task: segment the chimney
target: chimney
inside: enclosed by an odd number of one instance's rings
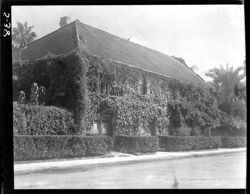
[[[66,16],[60,18],[60,23],[59,21],[60,28],[61,28],[66,25],[70,23],[71,19],[70,17]]]

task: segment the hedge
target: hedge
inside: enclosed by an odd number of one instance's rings
[[[28,136],[20,135],[18,136],[14,136],[14,160],[28,160],[49,159],[68,158],[79,157],[94,156],[103,155],[107,153],[111,150],[113,146],[113,142],[111,137],[105,136],[69,136],[64,135],[56,136],[58,135],[48,136]]]
[[[13,128],[14,134],[24,134],[26,133],[26,129],[27,125],[25,114],[19,107],[20,106],[18,106],[14,104],[13,111]]]
[[[224,148],[231,148],[246,147],[246,137],[221,137],[222,143],[221,147]]]
[[[74,122],[71,113],[63,109],[51,106],[37,106],[13,104],[13,126],[15,134],[24,135],[59,135],[74,134]]]
[[[247,128],[238,130],[236,129],[231,130],[227,127],[223,127],[225,126],[221,127],[218,127],[211,130],[211,135],[214,136],[229,137],[246,137],[247,133],[246,135],[246,129]]]
[[[117,151],[123,152],[126,153],[152,153],[157,152],[159,144],[157,136],[123,136],[119,135],[121,136],[116,136],[115,141],[114,149]]]
[[[222,143],[221,142],[221,138],[219,137],[204,137],[186,136],[158,136],[159,140],[159,149],[162,151],[189,151],[194,150],[211,149],[215,149],[220,147]]]

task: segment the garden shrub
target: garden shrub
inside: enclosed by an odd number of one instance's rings
[[[224,148],[231,148],[246,147],[246,137],[221,137],[222,143],[221,147]]]
[[[72,115],[71,113],[63,109],[55,107],[39,106],[24,105],[20,105],[14,104],[13,107],[14,115],[13,113],[14,129],[18,134],[33,135],[57,135],[74,134],[75,131]],[[17,130],[15,129],[20,128]]]
[[[224,102],[219,106],[220,110],[229,115],[233,115],[235,118],[238,117],[242,119],[242,120],[246,120],[246,102],[243,100],[239,99],[235,99],[235,101],[226,101]]]
[[[198,128],[195,128],[191,129],[190,137],[191,136],[202,136],[201,130],[197,127]]]
[[[211,134],[213,136],[229,137],[246,137],[246,129],[245,127],[240,130],[230,130],[229,128],[222,126],[223,127],[219,127],[212,129]]]
[[[159,149],[163,151],[190,151],[194,150],[211,149],[216,149],[220,147],[221,145],[221,141],[220,137],[204,137],[186,136],[182,136],[184,137],[178,136],[158,136],[159,140]]]
[[[111,137],[105,136],[90,136],[86,137],[85,141],[87,152],[86,154],[90,156],[95,155],[101,155],[105,152],[110,150],[113,146],[113,142]]]
[[[175,135],[173,136],[190,136],[191,134],[192,129],[188,127],[181,127],[177,128],[171,130],[174,131],[171,133]]]
[[[157,152],[158,148],[158,140],[157,136],[117,136],[115,139],[114,149],[121,152],[128,153],[152,153]]]
[[[226,114],[228,113],[221,112],[220,115],[220,125],[213,130],[213,135],[226,136],[246,136],[246,132],[247,128],[246,123],[247,125],[246,121],[243,120],[239,118],[234,118],[233,116]]]
[[[21,135],[23,136],[14,136],[14,160],[27,160],[50,159],[67,158],[93,156],[102,155],[107,153],[111,150],[113,146],[113,142],[111,137],[107,136],[70,136],[64,135],[42,136],[44,135],[39,136],[35,135],[29,136]]]
[[[32,138],[31,137],[23,136],[14,136],[14,160],[23,160],[36,159],[38,154],[36,150],[35,145]]]
[[[168,103],[168,109],[170,117],[169,121],[170,123],[170,125],[173,130],[177,128],[181,128],[182,127],[184,123],[184,119],[181,113],[180,106],[179,107],[179,102],[173,101],[172,101]],[[174,134],[174,131],[173,132]]]
[[[211,96],[206,99],[200,98],[204,100],[198,100],[199,98],[197,97],[197,101],[193,102],[196,96],[202,95],[202,93],[194,93],[192,97],[191,94],[186,92],[182,95],[185,95],[180,99],[172,100],[168,102],[169,122],[169,135],[174,136],[183,136],[198,135],[202,134],[208,136],[210,135],[209,130],[219,125],[218,115],[219,113],[218,109],[213,102],[210,105],[209,102],[213,100]],[[207,100],[208,101],[206,107],[205,105]],[[188,87],[191,88],[193,87]]]
[[[237,100],[232,104],[233,108],[232,113],[234,117],[238,117],[242,119],[242,120],[246,120],[246,113],[247,109],[246,104],[244,100],[239,100],[239,99]]]
[[[15,102],[13,105],[13,130],[14,134],[19,134],[21,135],[26,134],[26,130],[27,124],[25,114]]]

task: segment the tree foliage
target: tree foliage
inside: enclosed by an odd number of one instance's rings
[[[21,23],[22,22],[17,22],[17,27],[14,27],[12,30],[12,51],[17,51],[19,55],[18,57],[20,62],[21,62],[21,57],[23,48],[29,43],[33,41],[37,36],[36,33],[32,31],[34,27],[35,26],[29,26],[27,22]]]
[[[209,71],[206,75],[213,79],[212,84],[212,85],[216,91],[217,95],[217,102],[220,109],[225,112],[231,115],[234,111],[236,105],[240,99],[245,99],[245,84],[243,81],[245,77],[245,73],[239,73],[245,70],[245,66],[240,66],[236,68],[232,67],[234,66],[229,67],[228,64],[225,69],[222,65],[220,68],[214,68]]]
[[[21,23],[22,22],[17,22],[17,27],[14,27],[12,33],[12,47],[18,49],[19,49],[23,47],[35,39],[37,35],[36,34],[36,33],[32,31],[34,27],[35,26],[29,26],[27,22]]]

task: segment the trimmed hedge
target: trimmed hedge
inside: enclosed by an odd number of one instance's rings
[[[14,160],[31,160],[46,159],[67,158],[93,156],[103,155],[107,153],[111,150],[113,146],[113,142],[111,137],[107,136],[68,136],[64,135],[56,136],[58,135],[48,136],[23,136],[14,136]]]
[[[211,135],[214,136],[229,137],[246,137],[247,133],[246,135],[246,128],[244,128],[237,130],[229,130],[229,128],[223,127],[218,127],[211,130]]]
[[[13,127],[14,133],[15,135],[20,134],[24,134],[26,133],[26,129],[27,125],[25,114],[20,108],[20,107],[15,104],[14,103],[13,110]]]
[[[244,137],[221,137],[222,143],[221,148],[231,148],[246,147],[246,138]]]
[[[157,136],[117,136],[115,139],[115,144],[114,146],[115,150],[126,153],[152,153],[157,152],[159,144]]]
[[[46,106],[37,106],[25,105],[13,104],[13,126],[15,134],[24,135],[63,135],[75,133],[74,122],[71,113],[63,109],[51,106],[50,107]]]
[[[211,149],[215,149],[220,147],[222,143],[221,142],[221,138],[219,137],[204,137],[186,136],[158,136],[159,140],[159,149],[162,151],[189,151],[194,150]]]

